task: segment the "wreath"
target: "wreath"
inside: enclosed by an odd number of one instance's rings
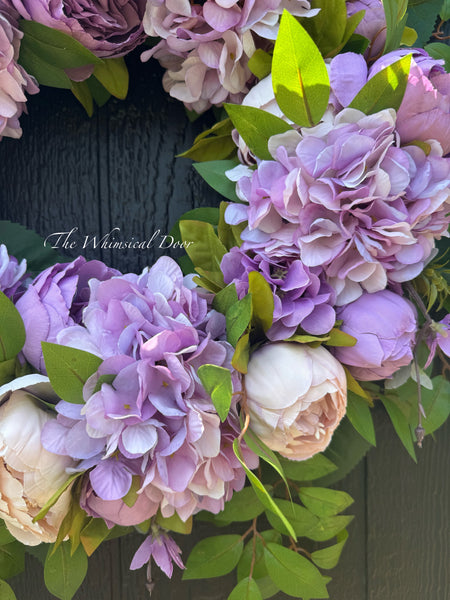
[[[78,257],[69,263],[57,254],[61,239],[44,239],[14,223],[0,221],[0,544],[19,565],[26,547],[45,548],[45,585],[56,598],[71,600],[85,577],[89,557],[103,541],[138,530],[144,536],[129,568],[147,567],[150,588],[152,559],[169,578],[175,565],[184,570],[184,579],[220,577],[236,570],[236,585],[227,600],[260,600],[282,592],[296,598],[328,598],[326,570],[336,567],[347,539],[352,497],[331,486],[349,472],[376,441],[371,408],[382,403],[410,457],[450,415],[450,305],[446,242],[450,217],[450,49],[444,42],[449,2],[437,6],[441,18],[418,2],[367,0],[254,0],[190,2],[183,0],[114,0],[107,4],[77,0],[0,0],[0,134],[19,139],[28,96],[46,85],[71,90],[89,115],[111,97],[126,97],[129,73],[123,57],[139,45],[143,62],[155,57],[164,68],[163,89],[184,104],[190,120],[213,106],[216,124],[201,133],[183,156],[192,159],[199,175],[224,198],[220,206],[197,208],[181,216],[167,237],[167,247],[186,250],[177,260],[165,255],[138,274],[120,272],[99,261]],[[196,521],[233,529],[200,540],[185,559],[172,534],[190,534]],[[8,582],[0,580],[1,598],[16,598]],[[7,565],[0,574],[5,580],[13,574]],[[130,248],[139,241],[114,242]]]

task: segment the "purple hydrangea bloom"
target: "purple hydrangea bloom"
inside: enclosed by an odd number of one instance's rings
[[[355,301],[340,309],[337,313],[338,318],[343,320],[342,330],[357,339],[356,345],[352,347],[340,347],[335,349],[335,356],[342,364],[347,365],[354,378],[364,381],[383,379],[390,377],[401,367],[410,364],[413,358],[413,351],[417,327],[416,312],[414,306],[410,302],[399,295],[387,290],[370,294],[365,293]]]
[[[25,258],[19,264],[15,257],[9,255],[5,245],[1,243],[0,248],[0,291],[10,298],[12,298],[17,290],[25,280],[27,265]]]
[[[242,488],[246,476],[232,449],[232,441],[239,433],[239,422],[234,401],[228,419],[222,424],[196,373],[201,365],[212,364],[231,369],[232,347],[225,340],[225,318],[209,308],[206,301],[185,285],[180,268],[171,258],[163,257],[141,275],[128,274],[105,281],[91,281],[91,295],[80,325],[69,327],[58,335],[59,342],[98,354],[104,359],[99,369],[84,385],[84,405],[71,405],[62,401],[57,405],[58,419],[43,431],[43,443],[47,449],[58,454],[70,456],[79,461],[78,470],[90,470],[81,501],[87,513],[104,518],[108,524],[137,524],[161,511],[164,517],[178,514],[184,521],[200,509],[218,513],[235,490]],[[139,499],[133,508],[128,510],[121,499],[129,492],[134,476],[140,480]],[[240,379],[234,371],[232,378],[235,393],[240,390]],[[247,451],[249,465],[257,464],[256,457]],[[112,379],[96,385],[104,374]]]
[[[35,21],[68,34],[72,36],[98,56],[103,58],[122,56],[129,52],[144,41],[145,37],[142,24],[147,0],[110,0],[106,2],[102,0],[1,0],[2,4],[15,9],[22,18]]]
[[[241,165],[229,173],[230,179],[237,180],[236,193],[246,204],[229,204],[226,213],[227,223],[235,224],[247,221],[248,225],[242,234],[242,250],[262,249],[268,250],[280,238],[291,256],[295,254],[309,268],[322,266],[329,282],[337,292],[337,305],[343,305],[354,300],[364,291],[372,293],[384,289],[388,283],[396,284],[413,279],[420,273],[434,250],[435,240],[448,235],[449,209],[450,161],[442,156],[442,147],[431,140],[429,153],[414,145],[401,148],[396,131],[395,111],[387,110],[368,116],[353,109],[344,109],[335,116],[328,113],[327,118],[315,128],[292,131],[270,138],[269,147],[274,161],[258,161],[256,171]]]
[[[26,360],[41,372],[45,373],[45,366],[40,342],[45,341],[55,343],[59,332],[81,320],[81,314],[89,299],[89,279],[104,280],[120,273],[116,270],[109,268],[99,261],[87,261],[81,256],[71,263],[57,264],[46,269],[35,278],[26,291],[17,302],[16,306],[24,322],[26,333],[26,340],[23,351]]]
[[[132,571],[140,568],[144,565],[149,562],[152,557],[163,572],[170,578],[172,577],[174,563],[181,569],[185,568],[180,556],[181,550],[171,537],[161,530],[148,535],[135,554],[130,567]]]
[[[27,99],[25,93],[34,94],[39,91],[36,81],[30,76],[26,72],[18,63],[20,44],[23,33],[19,30],[15,12],[8,9],[7,5],[1,0],[0,5],[0,137],[5,136],[15,138],[20,138],[22,134],[19,122],[19,118],[26,109],[25,104]]]
[[[296,16],[311,16],[318,13],[317,9],[311,10],[309,0],[209,0],[204,3],[191,3],[187,0],[149,0],[144,20],[144,28],[149,35],[163,38],[156,46],[142,54],[142,60],[147,60],[152,56],[156,57],[166,70],[163,80],[164,89],[172,96],[182,101],[191,110],[201,113],[212,105],[221,105],[224,101],[240,103],[254,78],[247,65],[249,59],[257,47],[265,47],[268,40],[276,40],[280,16],[285,7]]]

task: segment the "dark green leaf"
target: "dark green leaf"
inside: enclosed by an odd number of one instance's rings
[[[417,47],[421,47],[428,42],[434,29],[437,15],[441,9],[443,0],[426,0],[425,2],[417,3],[410,2],[408,9],[407,25],[415,29],[418,34],[418,38],[415,44]]]
[[[263,542],[260,537],[256,537],[248,542],[245,547],[237,568],[237,579],[239,581],[247,577],[252,573],[252,577],[257,584],[263,598],[269,598],[280,590],[273,582],[269,576],[264,558],[264,547]],[[261,536],[265,542],[273,542],[281,545],[282,538],[280,534],[272,529],[262,532]]]
[[[339,48],[344,38],[347,21],[347,13],[345,0],[311,0],[311,8],[319,8],[320,12],[312,18],[306,18],[302,19],[302,24],[317,45],[319,49],[324,57],[329,57],[334,55],[334,51]]]
[[[104,106],[111,96],[111,95],[93,75],[86,81],[86,82],[96,104],[100,107]]]
[[[248,276],[249,286],[249,290],[248,291],[251,296],[252,306],[252,323],[265,334],[272,325],[273,320],[274,302],[273,294],[270,286],[262,274],[256,271],[251,271]]]
[[[311,554],[311,558],[317,566],[323,569],[332,569],[336,567],[340,558],[344,546],[348,537],[348,533],[347,530],[343,530],[338,536],[338,543],[334,545],[316,551]]]
[[[383,4],[386,17],[386,40],[384,50],[385,54],[393,50],[397,49],[400,45],[407,19],[408,0],[383,0]]]
[[[2,521],[0,521],[0,546],[3,546],[7,544],[11,543],[15,541],[15,539],[6,527],[5,523]]]
[[[257,497],[253,488],[251,487],[244,487],[241,491],[235,492],[230,500],[226,502],[224,508],[215,518],[215,520],[228,523],[235,522],[248,521],[258,516],[264,511],[264,507]]]
[[[225,575],[234,569],[238,563],[243,550],[243,541],[240,535],[223,535],[221,536],[209,537],[198,542],[191,552],[187,560],[186,569],[183,574],[183,580],[198,579],[203,579]]]
[[[0,223],[0,237],[1,243],[5,244],[10,254],[16,257],[19,261],[25,258],[27,262],[28,269],[33,272],[39,272],[51,265],[55,264],[61,257],[51,248],[49,244],[45,245],[44,239],[34,232],[16,223],[12,223],[3,219]]]
[[[369,79],[362,89],[358,93],[349,106],[352,108],[359,110],[368,115],[373,114],[385,109],[391,108],[398,110],[402,102],[406,88],[411,62],[411,55],[408,55],[388,66]]]
[[[16,367],[17,362],[15,357],[6,361],[0,362],[0,386],[4,385],[10,382],[15,379]],[[0,347],[1,349],[1,342]]]
[[[448,44],[440,42],[435,42],[425,46],[425,50],[435,59],[443,59],[445,62],[445,68],[447,72],[450,72],[450,47]]]
[[[236,194],[236,183],[231,181],[226,177],[225,172],[235,167],[238,163],[234,160],[217,160],[208,162],[193,164],[194,168],[205,181],[215,190],[220,194],[229,200],[234,201],[238,201],[239,200]]]
[[[326,541],[334,537],[345,529],[354,517],[350,515],[339,515],[324,518],[319,520],[319,522],[314,529],[313,529],[307,534],[312,540],[320,542]]]
[[[365,37],[359,34],[353,33],[343,48],[341,53],[352,52],[358,54],[364,54],[369,45],[370,41]]]
[[[397,434],[408,452],[415,462],[417,462],[412,435],[410,430],[408,417],[405,413],[405,408],[409,409],[407,406],[403,406],[401,401],[395,400],[384,396],[381,399],[388,413]]]
[[[308,537],[310,532],[316,528],[319,522],[319,518],[305,508],[291,501],[279,499],[274,499],[275,503],[283,515],[284,515],[291,525],[298,537]],[[289,535],[287,529],[278,516],[267,511],[266,515],[272,527],[284,535]]]
[[[66,89],[72,89],[72,82],[62,69],[53,66],[43,60],[32,51],[26,44],[22,43],[21,45],[19,58],[20,64],[25,70],[29,74],[35,77],[39,84],[52,87]]]
[[[115,58],[104,59],[99,63],[95,67],[93,75],[111,95],[120,99],[125,99],[128,93],[129,79],[129,75],[127,67],[123,57]]]
[[[262,79],[269,75],[271,71],[272,60],[272,56],[267,52],[261,49],[257,49],[250,58],[248,62],[248,67],[250,70],[258,79]]]
[[[226,314],[226,318],[227,340],[235,347],[239,339],[246,330],[250,322],[252,315],[252,299],[251,295],[246,295],[236,303],[230,306]]]
[[[198,368],[198,374],[207,394],[210,396],[216,410],[222,422],[226,420],[230,409],[233,392],[230,369],[211,364],[204,364]]]
[[[249,148],[254,155],[264,160],[273,160],[268,148],[268,140],[274,135],[284,133],[292,129],[290,125],[280,118],[270,113],[260,109],[249,106],[234,104],[226,104],[225,107],[234,125]]]
[[[361,436],[365,438],[368,442],[374,446],[376,445],[375,431],[373,421],[371,410],[366,400],[349,391],[348,394],[347,409],[346,414],[352,424]]]
[[[328,579],[323,577],[315,566],[304,557],[291,550],[279,545],[272,543],[268,543],[265,550],[265,559],[268,572],[275,584],[284,592],[289,595],[299,598],[311,598],[320,599],[329,597],[326,587]]]
[[[116,377],[116,375],[112,374],[103,374],[97,379],[96,384],[92,393],[93,394],[94,394],[101,390],[103,384],[107,384],[113,387],[113,383]]]
[[[94,100],[91,92],[88,85],[87,81],[80,82],[72,82],[72,92],[77,99],[81,104],[89,117],[92,117],[94,110]]]
[[[42,342],[43,354],[45,362],[47,373],[54,391],[64,400],[71,403],[83,404],[83,387],[88,378],[95,373],[102,362],[102,359],[88,352],[66,346],[59,345],[46,342]]]
[[[0,580],[0,598],[3,600],[17,600],[15,595],[12,589],[6,581],[4,581]]]
[[[55,596],[61,600],[71,600],[82,583],[86,575],[88,566],[88,561],[84,549],[80,546],[73,555],[71,555],[69,542],[65,542],[58,547],[53,554],[50,549],[44,567],[44,578],[47,589]]]
[[[228,600],[262,600],[262,596],[257,584],[253,578],[249,578],[247,577],[239,582],[228,597]]]
[[[312,487],[304,487],[299,489],[299,496],[304,505],[314,514],[320,517],[326,517],[333,516],[341,512],[351,505],[355,501],[345,492],[326,488]]]
[[[25,546],[17,541],[13,541],[13,542],[0,546],[0,579],[8,579],[24,571],[25,565],[24,559],[25,555]]]
[[[213,303],[213,308],[219,312],[225,315],[228,309],[233,305],[238,302],[238,298],[235,284],[233,283],[224,288],[217,293],[214,298]]]
[[[21,350],[25,342],[25,328],[21,317],[13,303],[3,292],[0,292],[0,362],[12,360]]]
[[[322,454],[318,454],[305,461],[292,461],[284,459],[280,461],[287,478],[296,481],[312,481],[322,477],[324,477],[337,470],[337,467],[326,457]]]
[[[320,121],[328,105],[330,87],[328,75],[325,63],[316,45],[296,19],[284,10],[281,20],[279,31],[275,46],[272,68],[273,87],[278,104],[285,115],[299,126],[308,127],[315,125]]]

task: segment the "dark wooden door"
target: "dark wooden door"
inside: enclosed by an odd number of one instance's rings
[[[155,63],[140,64],[138,56],[129,59],[132,74],[129,98],[123,102],[112,100],[90,119],[68,92],[45,89],[29,102],[29,117],[22,117],[24,134],[21,141],[5,139],[0,143],[0,218],[13,220],[34,229],[45,238],[52,233],[77,228],[80,235],[103,235],[119,227],[123,238],[150,239],[155,232],[167,234],[179,215],[191,208],[218,203],[218,197],[202,183],[186,159],[175,159],[175,155],[189,147],[195,136],[208,122],[208,115],[190,125],[181,105],[169,99],[161,87],[161,72]],[[349,492],[356,501],[348,512],[355,515],[347,545],[329,588],[331,600],[446,600],[450,598],[449,554],[450,422],[436,434],[436,441],[427,439],[416,466],[401,446],[383,412],[376,413],[377,446],[338,487]],[[75,600],[143,600],[149,597],[145,585],[145,570],[130,573],[128,566],[141,538],[137,535],[107,543],[91,557],[87,578]],[[217,580],[181,583],[179,573],[170,581],[155,569],[153,600],[225,600],[233,586],[233,577]],[[87,258],[97,258],[124,271],[137,271],[168,251],[154,247],[148,251],[83,248],[79,246],[66,254],[73,257],[82,252]],[[19,600],[46,600],[51,598],[44,586],[42,569],[35,557],[29,557],[25,573],[11,582]],[[177,540],[186,552],[201,537],[209,534],[210,525],[202,524],[191,537]]]

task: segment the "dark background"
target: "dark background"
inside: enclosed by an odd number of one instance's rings
[[[138,55],[128,57],[131,74],[130,92],[126,101],[111,100],[90,119],[69,92],[45,88],[28,102],[29,116],[20,119],[25,133],[20,141],[5,139],[0,143],[0,216],[34,229],[45,238],[52,233],[78,227],[81,235],[104,235],[116,227],[120,227],[122,239],[149,240],[154,232],[168,233],[179,215],[194,207],[216,205],[220,199],[200,180],[187,159],[175,159],[175,155],[188,148],[198,132],[215,121],[207,115],[192,124],[187,119],[182,105],[170,99],[161,89],[161,71],[155,62],[140,64]],[[376,411],[377,446],[338,487],[350,493],[356,502],[348,511],[355,519],[349,528],[350,537],[329,589],[332,600],[447,600],[450,596],[448,539],[450,482],[448,463],[450,447],[450,422],[436,434],[436,440],[426,439],[417,467],[402,447],[384,413]],[[145,587],[145,569],[132,573],[127,568],[142,538],[137,535],[105,543],[92,557],[87,578],[75,600],[143,600],[149,597]],[[234,584],[234,576],[206,581],[180,583],[180,572],[170,581],[154,567],[155,585],[152,600],[226,600]],[[124,271],[138,271],[166,252],[155,248],[150,251],[89,249],[83,252],[80,247],[67,254],[73,257],[82,252],[87,258],[97,258]],[[25,573],[11,582],[19,600],[46,600],[51,598],[43,584],[43,570],[35,558],[29,556]],[[200,538],[217,533],[211,525],[197,524],[193,536],[176,538],[186,552]]]

